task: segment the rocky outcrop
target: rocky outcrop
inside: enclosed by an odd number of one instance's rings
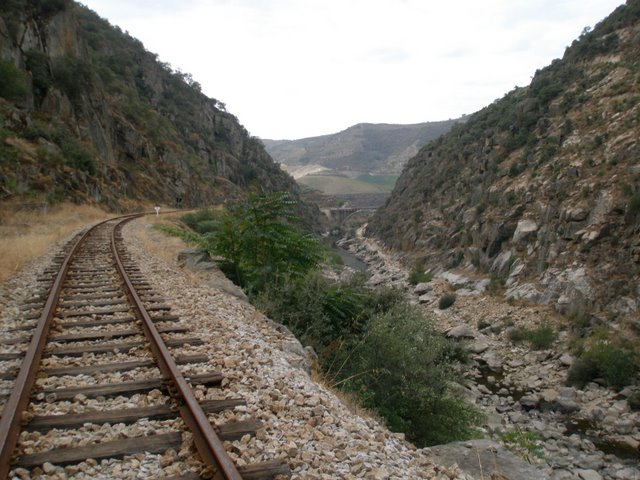
[[[298,194],[294,180],[274,163],[259,140],[251,137],[222,103],[201,93],[199,84],[189,76],[158,61],[157,56],[145,50],[141,43],[86,8],[70,1],[41,2],[32,8],[26,8],[23,0],[16,0],[0,6],[0,82],[12,84],[0,90],[0,186],[4,196],[39,195],[51,202],[67,198],[80,202],[100,203],[115,209],[128,208],[132,202],[154,202],[174,206],[197,206],[239,195],[248,190],[268,192],[285,190]]]
[[[640,313],[640,151],[638,113],[640,109],[640,67],[636,60],[640,54],[640,0],[630,0],[590,31],[586,32],[567,49],[563,58],[538,71],[528,87],[515,89],[422,149],[407,165],[386,205],[375,214],[366,232],[382,240],[386,246],[405,253],[406,262],[421,261],[429,268],[450,269],[460,267],[491,274],[504,281],[509,298],[552,304],[562,313],[588,313],[617,323],[632,322]]]

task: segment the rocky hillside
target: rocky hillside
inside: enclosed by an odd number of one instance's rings
[[[378,212],[367,230],[389,246],[407,252],[410,259],[423,258],[430,267],[454,268],[463,266],[492,273],[504,281],[508,296],[538,303],[552,303],[562,313],[587,312],[603,319],[637,318],[640,300],[640,0],[630,0],[592,30],[586,30],[566,51],[563,57],[535,74],[530,86],[513,90],[430,144],[409,161],[385,207]]]
[[[102,203],[111,208],[120,208],[130,200],[194,206],[248,190],[298,190],[295,182],[272,161],[259,140],[251,137],[234,116],[226,112],[223,104],[202,94],[199,85],[191,77],[159,61],[156,55],[146,51],[141,43],[89,10],[69,0],[3,0],[0,4],[0,199],[19,196],[43,199],[53,202],[67,198],[80,202]]]
[[[407,160],[416,154],[420,148],[430,141],[449,131],[457,120],[440,121],[408,125],[360,123],[339,133],[296,140],[262,140],[267,150],[275,160],[284,164],[292,171],[311,166],[320,166],[332,170],[391,175],[400,173]]]

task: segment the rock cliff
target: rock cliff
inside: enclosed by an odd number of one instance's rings
[[[637,318],[640,301],[640,46],[640,1],[628,0],[592,30],[587,29],[566,51],[563,57],[537,72],[528,88],[516,88],[424,148],[409,161],[385,207],[378,211],[367,232],[378,237],[388,246],[406,253],[409,259],[423,259],[429,267],[454,268],[460,266],[490,272],[504,281],[508,297],[553,304],[563,313],[588,313],[604,319]]]
[[[98,202],[114,209],[123,207],[131,200],[196,206],[248,190],[271,192],[279,190],[298,191],[295,182],[272,161],[259,140],[252,138],[220,101],[206,97],[190,75],[174,70],[145,49],[141,43],[86,8],[68,0],[5,0],[0,6],[0,199],[17,196],[42,197],[51,202],[68,198],[81,202]]]

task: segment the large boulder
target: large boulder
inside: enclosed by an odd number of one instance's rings
[[[515,231],[512,238],[512,243],[517,244],[530,239],[535,234],[538,229],[538,225],[535,221],[528,219],[523,219],[518,222]]]

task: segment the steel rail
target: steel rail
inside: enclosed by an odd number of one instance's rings
[[[128,296],[133,302],[142,322],[143,328],[151,345],[152,351],[164,376],[174,385],[170,390],[174,399],[178,401],[181,416],[193,434],[197,449],[205,463],[213,469],[214,479],[227,480],[242,480],[242,476],[226,452],[222,443],[194,395],[192,390],[180,371],[133,285],[127,274],[116,247],[116,235],[125,223],[134,218],[127,218],[118,223],[112,232],[111,241],[111,248],[115,258],[118,269],[126,286]]]
[[[0,420],[0,478],[7,478],[14,459],[14,453],[20,434],[23,413],[28,403],[51,324],[66,275],[71,261],[81,245],[96,228],[115,219],[111,218],[95,224],[80,237],[65,258],[52,285],[43,310],[39,318],[9,397],[2,411],[2,416]]]

